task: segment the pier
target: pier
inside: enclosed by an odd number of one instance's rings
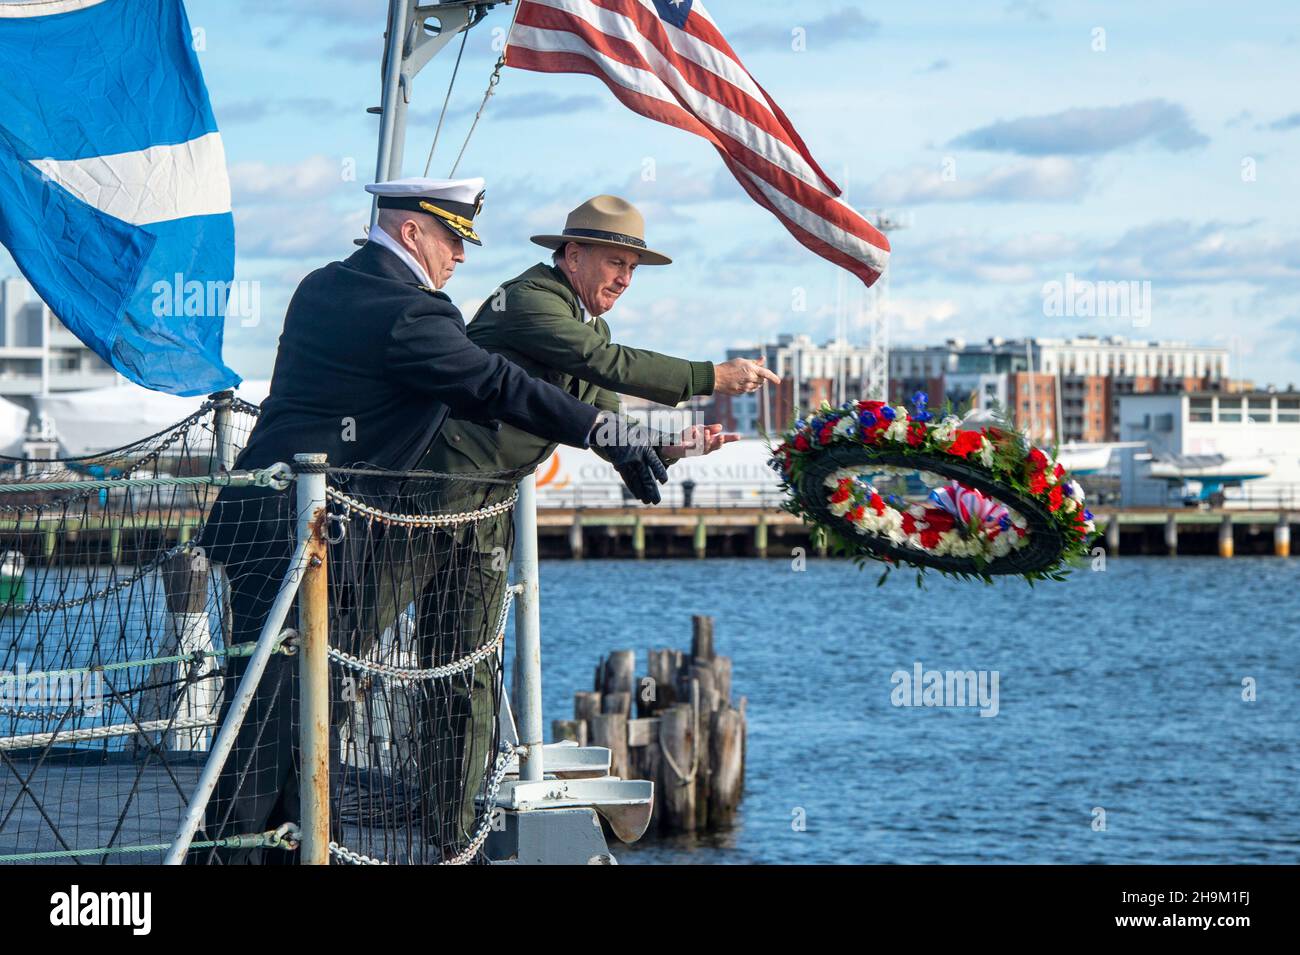
[[[809,528],[793,515],[771,507],[600,507],[547,507],[538,509],[539,556],[549,559],[616,558],[792,557],[800,547],[805,557],[827,553],[810,539]],[[1097,545],[1111,555],[1260,555],[1291,556],[1292,528],[1300,524],[1300,512],[1253,509],[1220,509],[1114,508],[1096,511]],[[108,530],[97,522],[35,517],[0,520],[0,531],[30,559],[117,564],[135,554],[186,542],[201,523],[204,514],[196,509],[162,515],[134,515]]]
[[[543,558],[793,557],[826,553],[810,539],[810,529],[794,516],[776,509],[753,507],[675,507],[647,508],[631,507],[551,507],[538,510],[539,549]],[[1099,533],[1095,545],[1111,555],[1262,555],[1289,556],[1292,525],[1300,524],[1300,513],[1268,510],[1219,509],[1114,508],[1095,512]]]

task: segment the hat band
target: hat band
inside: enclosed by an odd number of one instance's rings
[[[567,237],[596,239],[620,243],[642,249],[647,248],[644,240],[635,236],[602,230],[574,228],[566,228],[561,235]]]
[[[454,217],[470,222],[478,210],[475,204],[464,203],[447,200],[439,200],[440,205],[434,205],[426,199],[418,196],[406,196],[400,197],[378,196],[377,207],[381,209],[396,209],[420,212],[427,212],[447,218]]]

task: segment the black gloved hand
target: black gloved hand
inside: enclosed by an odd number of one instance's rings
[[[590,437],[593,448],[614,466],[628,487],[643,503],[651,504],[660,503],[661,495],[657,485],[667,482],[667,469],[654,447],[667,441],[665,437],[619,414],[603,414],[597,418]]]
[[[666,467],[653,448],[647,447],[635,450],[643,452],[641,459],[620,465],[616,465],[616,469],[629,489],[643,504],[658,504],[661,500],[661,494],[657,483],[665,483],[667,479]]]

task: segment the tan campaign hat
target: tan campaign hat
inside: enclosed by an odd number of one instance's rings
[[[547,234],[531,236],[531,241],[549,249],[559,249],[564,243],[571,242],[628,248],[641,254],[639,263],[645,265],[668,265],[672,260],[667,256],[647,248],[644,238],[644,219],[635,206],[623,199],[608,195],[600,195],[586,201],[569,214],[562,234]]]

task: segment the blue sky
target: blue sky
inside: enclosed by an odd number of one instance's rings
[[[1222,4],[1011,1],[905,4],[709,0],[708,8],[752,73],[785,109],[817,158],[857,206],[904,212],[910,227],[894,233],[889,306],[894,342],[938,342],[944,338],[1089,333],[1222,344],[1235,350],[1237,373],[1263,384],[1300,382],[1300,11],[1293,2]],[[793,330],[826,339],[834,332],[839,271],[796,244],[775,219],[744,197],[705,141],[632,115],[595,78],[507,71],[462,161],[461,173],[487,177],[487,200],[480,220],[486,248],[473,249],[447,290],[468,313],[494,286],[545,255],[526,236],[561,228],[566,211],[597,192],[622,194],[643,208],[650,243],[678,259],[672,267],[643,269],[609,318],[619,341],[694,358],[721,358],[726,347]],[[192,25],[203,30],[201,60],[228,154],[237,216],[238,278],[262,281],[262,321],[255,327],[228,324],[226,360],[247,378],[269,375],[283,310],[297,281],[314,267],[349,254],[368,212],[362,185],[373,178],[377,119],[363,111],[378,102],[384,0],[187,0]],[[1069,273],[1083,279],[1151,282],[1153,314],[1146,328],[1121,318],[1045,317],[1041,287]],[[512,8],[503,5],[471,33],[431,175],[447,175],[485,85]],[[446,53],[416,80],[405,172],[421,174],[455,54]],[[806,50],[791,49],[796,27],[806,36]],[[807,308],[796,312],[796,289],[806,290]]]

